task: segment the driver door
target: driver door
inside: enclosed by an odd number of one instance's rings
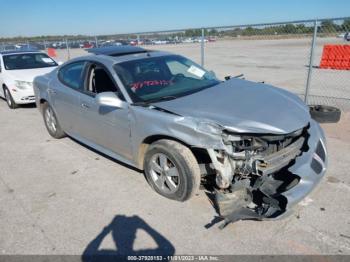
[[[66,65],[60,69],[58,73],[58,77],[49,82],[49,86],[47,90],[49,97],[50,104],[52,105],[57,116],[59,122],[61,126],[68,134],[75,135],[80,135],[77,133],[78,131],[80,114],[79,97],[83,89],[83,81],[84,70],[86,65],[86,61],[78,61]]]
[[[94,98],[98,93],[111,91],[121,94],[115,82],[105,67],[99,64],[91,63],[88,66],[87,73],[84,82],[84,91],[80,95],[80,106],[81,114],[79,126],[79,132],[81,136],[92,143],[119,155],[124,158],[131,159],[132,157],[132,153],[130,139],[130,128],[128,114],[128,108],[117,108],[106,106],[99,106]]]

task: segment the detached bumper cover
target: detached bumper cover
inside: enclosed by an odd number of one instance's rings
[[[221,216],[225,219],[225,223],[219,227],[223,228],[228,224],[240,220],[248,219],[261,220],[272,220],[284,217],[291,213],[292,208],[309,194],[318,184],[324,175],[327,167],[327,154],[325,137],[323,131],[315,121],[311,120],[308,130],[307,148],[293,160],[294,162],[277,173],[271,175],[265,176],[260,185],[253,190],[253,194],[249,193],[244,187],[237,187],[231,196],[231,200],[227,195],[217,192],[215,196],[217,204],[219,208]],[[246,207],[254,197],[254,191],[262,193],[261,198],[263,203],[260,209],[253,209]],[[287,150],[292,150],[292,147]]]
[[[287,203],[286,210],[290,209],[303,199],[307,195],[313,190],[320,181],[324,175],[328,164],[328,159],[326,146],[326,142],[323,130],[320,127],[313,119],[310,124],[308,142],[309,150],[296,158],[295,164],[291,166],[288,170],[294,174],[298,175],[301,178],[298,184],[289,190],[280,194],[286,197]]]

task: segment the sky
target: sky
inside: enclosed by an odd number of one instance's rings
[[[350,0],[242,0],[0,0],[0,37],[51,35],[73,35],[77,34],[90,35],[97,35],[165,30],[201,27],[263,23],[296,20],[350,16]]]

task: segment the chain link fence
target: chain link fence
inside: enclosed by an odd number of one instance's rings
[[[209,30],[209,34],[218,36],[219,41],[213,43],[209,42],[205,47],[205,62],[206,66],[218,72],[220,77],[227,75],[235,75],[244,74],[245,79],[257,82],[262,82],[284,88],[297,94],[304,98],[306,82],[308,71],[307,63],[308,65],[313,33],[313,23],[309,21],[305,22],[281,23],[258,25],[245,25],[228,28],[216,28]]]
[[[262,82],[284,88],[297,94],[309,104],[323,104],[336,106],[346,111],[350,111],[350,70],[320,67],[322,60],[324,47],[329,45],[344,46],[350,46],[350,17],[341,18],[274,23],[230,26],[137,33],[113,35],[89,36],[44,37],[32,39],[10,39],[5,41],[0,39],[0,50],[31,48],[42,50],[55,49],[56,59],[62,61],[78,56],[85,55],[88,48],[95,47],[130,45],[139,45],[149,49],[164,50],[183,55],[190,58],[200,64],[204,65],[206,69],[214,71],[220,79],[231,76],[244,74],[245,79],[257,82]],[[341,58],[349,61],[350,57]]]
[[[314,41],[313,54],[309,62],[311,74],[307,102],[310,104],[319,104],[334,105],[349,112],[350,108],[350,53],[346,54],[337,53],[335,59],[342,59],[348,62],[348,66],[335,68],[333,66],[324,68],[321,67],[325,47],[330,45],[339,48],[350,47],[350,19],[335,19],[331,20],[315,21],[316,27]]]

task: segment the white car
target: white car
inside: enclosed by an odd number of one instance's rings
[[[36,76],[42,75],[50,72],[59,65],[58,63],[44,53],[37,51],[27,51],[16,50],[12,51],[0,51],[0,97],[5,98],[9,107],[12,109],[16,108],[21,104],[35,103],[35,98],[33,88],[33,81]]]
[[[195,42],[194,39],[190,38],[188,38],[182,41],[184,43],[194,43]]]

